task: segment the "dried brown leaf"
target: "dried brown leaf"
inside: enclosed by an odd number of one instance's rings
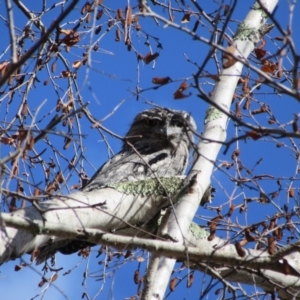
[[[240,257],[244,257],[246,254],[245,250],[244,250],[239,242],[237,242],[236,241],[235,246],[237,253]]]
[[[171,292],[172,291],[173,292],[174,291],[176,287],[177,279],[176,277],[175,277],[171,279],[170,282],[169,287]]]
[[[96,27],[95,32],[96,35],[100,33],[102,28],[102,26],[100,25]]]
[[[255,51],[256,58],[260,60],[266,55],[266,50],[259,48],[257,48],[253,51]]]
[[[131,25],[132,21],[132,8],[131,6],[127,6],[125,11],[126,15],[126,25]]]
[[[104,10],[98,10],[96,17],[96,20],[98,20],[102,17],[104,12],[102,11]]]
[[[146,64],[148,64],[154,60],[159,56],[159,52],[158,54],[157,52],[153,54],[150,52],[145,55],[143,59]]]
[[[240,151],[238,148],[235,150],[234,151],[232,154],[231,158],[234,160],[240,155]]]
[[[294,198],[295,195],[294,188],[289,188],[288,192],[288,196],[291,198]]]
[[[152,83],[160,85],[163,85],[169,83],[171,81],[170,77],[165,77],[161,78],[157,77],[153,77],[155,78],[152,78]]]
[[[193,285],[194,279],[194,273],[190,273],[192,274],[189,274],[187,282],[187,288],[189,288]]]
[[[56,70],[56,66],[57,66],[56,62],[53,62],[51,66],[51,70],[53,74]]]
[[[135,284],[139,284],[139,270],[136,270],[134,273],[134,282]]]
[[[76,61],[74,61],[72,65],[73,68],[79,68],[81,66],[82,62],[83,61],[78,60]]]
[[[186,13],[183,17],[181,21],[181,23],[189,23],[190,21],[191,13],[189,12],[190,13]]]

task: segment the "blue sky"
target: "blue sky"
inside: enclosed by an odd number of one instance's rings
[[[125,135],[135,115],[139,112],[150,107],[145,101],[166,107],[191,112],[201,134],[207,104],[197,96],[197,89],[189,88],[191,96],[183,100],[175,101],[172,96],[183,80],[187,80],[189,84],[193,84],[192,74],[197,73],[197,66],[187,61],[186,57],[200,65],[210,49],[208,45],[192,40],[190,36],[169,27],[163,28],[164,24],[159,21],[159,26],[151,19],[140,18],[141,27],[148,35],[153,52],[159,51],[160,55],[156,61],[147,65],[142,62],[138,62],[133,51],[128,52],[123,41],[115,42],[115,28],[106,34],[107,18],[102,17],[96,24],[104,26],[99,35],[93,36],[93,41],[102,35],[97,52],[91,51],[91,68],[81,67],[77,77],[79,89],[84,102],[89,102],[88,108],[98,120],[102,120],[122,102],[122,104],[113,115],[103,122],[104,127],[121,136]],[[293,145],[287,140],[283,140],[285,147],[276,148],[277,141],[267,137],[257,141],[250,140],[238,142],[241,152],[240,159],[247,168],[252,169],[257,161],[263,157],[262,163],[255,167],[253,174],[270,174],[276,177],[294,178],[294,188],[298,188],[297,165]],[[99,276],[104,269],[98,263],[103,257],[95,258],[98,247],[94,247],[90,259],[82,259],[76,255],[70,256],[58,255],[57,266],[64,266],[64,272],[77,266],[67,277],[60,275],[57,281],[46,292],[43,299],[79,299],[85,290],[82,275],[87,265],[90,272]],[[41,278],[41,266],[27,267],[16,273],[13,266],[20,262],[17,260],[1,266],[0,281],[1,295],[8,299],[30,299],[43,290],[37,286]],[[97,299],[123,299],[137,293],[137,286],[133,284],[133,273],[139,266],[139,262],[124,263],[123,259],[118,259],[112,266],[104,287]],[[28,104],[32,114],[45,101],[38,113],[36,120],[42,120],[39,124],[41,128],[46,125],[55,114],[55,106],[58,97],[51,82],[46,87],[42,83],[50,77],[46,68],[38,73],[39,82],[29,93]],[[89,176],[108,159],[109,154],[103,139],[84,117],[81,122],[80,130],[85,137],[83,141],[85,160],[82,165]],[[236,171],[234,167],[230,170],[216,169],[213,175],[213,184],[218,190],[212,206],[224,205],[223,214],[228,211],[228,195],[232,195],[233,204],[240,205],[245,197],[258,197],[257,191],[241,187],[235,190],[236,184],[230,180],[228,174],[235,177]],[[271,88],[263,86],[260,90],[255,92],[255,99],[269,105],[281,124],[286,124],[292,120],[294,113],[299,113],[299,106],[297,101],[284,95],[277,96]],[[231,218],[232,222],[238,221],[242,226],[263,220],[277,212],[276,206],[252,203],[247,213],[242,215],[236,210]],[[61,154],[57,154],[50,149],[44,154],[44,161],[52,159],[59,161],[61,170],[66,174],[68,162],[74,156],[74,147],[62,151],[63,137],[51,137],[51,141]],[[181,287],[168,299],[194,299],[199,296],[202,287],[209,282],[207,276],[203,282],[200,273],[195,274],[195,283],[191,289],[185,289],[186,279],[181,283]],[[22,92],[17,92],[8,108],[8,100],[0,94],[0,119],[9,122],[14,116],[21,103]],[[91,43],[91,29],[82,27],[80,31],[85,32],[79,44],[71,48],[69,53],[62,52],[71,64],[75,61],[81,59],[85,46]],[[0,41],[0,62],[9,59],[10,51],[6,51],[9,40],[8,30],[2,18],[6,18],[5,3],[1,0],[0,7],[2,37]],[[239,1],[227,34],[234,33],[238,24],[248,12],[252,1]],[[149,47],[145,45],[145,33],[132,31],[133,45],[138,52],[145,55],[149,52]],[[288,18],[288,1],[280,1],[275,16],[286,30]],[[101,288],[103,282],[89,277],[86,288],[92,298]],[[152,89],[152,77],[170,77],[174,82],[156,90]],[[279,35],[275,28],[269,35],[265,49],[273,53],[281,43],[270,39]],[[22,13],[14,8],[15,26],[23,30],[26,20]],[[266,180],[259,183],[267,193],[277,190],[276,180]],[[286,192],[282,192],[274,201],[280,206],[286,203],[292,208],[297,204],[291,199],[287,202]],[[42,18],[44,24],[48,28],[61,9],[56,8]],[[121,141],[104,133],[114,153],[120,151]],[[296,31],[300,24],[297,17],[293,20],[293,37],[297,50],[300,40]],[[226,155],[219,154],[217,165],[224,161],[231,161],[231,153],[237,147],[234,143]],[[53,80],[63,89],[58,89],[58,93],[62,98],[67,85],[67,80],[62,78]],[[202,4],[205,11],[212,13],[219,7],[212,0]],[[35,12],[40,10],[41,1],[27,1],[23,2]],[[73,21],[79,17],[84,0],[66,20]],[[203,89],[208,93],[212,90],[213,82],[205,78],[201,80]],[[206,23],[198,28],[197,33],[203,37],[210,38]],[[68,187],[80,182],[77,173],[73,172],[67,183]],[[255,115],[256,120],[265,126],[269,126],[266,114]],[[207,217],[215,216],[215,212],[200,207],[198,214]],[[41,169],[33,169],[36,180],[42,185],[44,181]],[[124,8],[128,1],[114,1],[110,7],[115,10],[120,7]],[[216,74],[216,68],[212,58],[204,70]],[[51,75],[56,76],[66,69],[61,63],[57,61],[57,71]],[[237,132],[231,121],[228,132],[228,140]],[[10,149],[6,146],[0,145],[0,158],[4,157]],[[138,101],[134,95],[137,85],[146,91],[142,92]],[[287,69],[291,68],[289,52],[283,66]],[[23,71],[30,70],[36,62],[29,60]],[[192,29],[195,19],[192,15],[190,23],[181,25]],[[36,145],[37,153],[46,148],[43,142]],[[163,49],[157,49],[157,44],[151,35],[159,39]],[[295,7],[295,16],[300,16],[300,4]],[[74,25],[63,22],[62,28],[70,29]],[[179,22],[184,14],[177,13],[174,20]],[[186,270],[175,275],[179,277],[186,277]],[[167,16],[156,5],[152,9]],[[283,180],[283,187],[286,191],[289,181]],[[66,127],[59,125],[56,130],[66,131]],[[144,261],[141,265],[141,273],[147,267]],[[252,101],[252,109],[259,108],[258,104]],[[254,123],[246,114],[243,120]],[[26,41],[26,48],[30,47],[34,42]],[[217,235],[225,237],[225,232],[219,231]],[[48,8],[56,1],[47,1]],[[8,187],[15,190],[15,181]],[[30,125],[31,119],[27,117],[26,124]],[[76,124],[73,133],[79,133]],[[239,134],[243,134],[245,129],[241,128]],[[29,256],[25,256],[24,260],[29,261]],[[289,124],[286,129],[292,130]],[[21,167],[26,169],[26,163]],[[191,9],[195,8],[190,4]]]

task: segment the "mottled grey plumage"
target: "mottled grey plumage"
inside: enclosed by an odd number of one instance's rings
[[[174,176],[183,174],[187,166],[190,146],[193,140],[192,131],[196,131],[196,126],[194,121],[188,113],[157,108],[153,108],[142,112],[136,116],[130,129],[125,138],[122,150],[100,168],[89,181],[82,191],[90,191],[112,183],[123,181],[133,181],[142,180],[157,176],[159,177]]]
[[[119,182],[143,180],[155,177],[165,177],[176,176],[184,174],[188,163],[189,153],[193,140],[193,133],[196,129],[195,123],[192,117],[186,112],[157,108],[153,108],[139,113],[134,120],[124,140],[122,150],[113,157],[100,168],[93,176],[82,190],[87,192],[104,187],[110,184]],[[66,240],[45,246],[37,260],[38,264],[58,251],[66,254],[75,252],[86,246],[93,245],[82,241],[70,241]]]

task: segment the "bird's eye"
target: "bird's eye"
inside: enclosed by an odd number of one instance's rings
[[[146,126],[151,127],[155,127],[153,126],[157,125],[158,121],[154,119],[146,119],[145,122]]]
[[[182,120],[177,120],[179,119],[175,120],[172,120],[172,124],[171,122],[172,125],[180,128],[184,127],[184,124]]]

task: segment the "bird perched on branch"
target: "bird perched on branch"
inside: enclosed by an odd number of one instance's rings
[[[135,118],[123,142],[122,150],[105,163],[92,177],[82,189],[83,192],[88,192],[99,189],[118,182],[139,181],[157,177],[169,177],[183,175],[187,167],[189,158],[189,153],[193,143],[193,134],[196,130],[196,125],[194,120],[188,112],[159,108],[152,108],[139,113]],[[71,254],[85,247],[93,245],[84,241],[72,240],[63,240],[47,245],[40,249],[40,253],[37,258],[37,263],[40,263],[48,258],[58,251],[64,254]]]

